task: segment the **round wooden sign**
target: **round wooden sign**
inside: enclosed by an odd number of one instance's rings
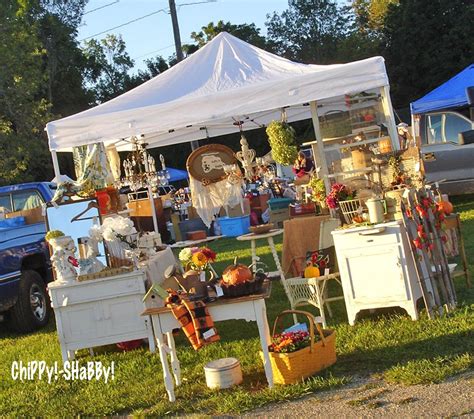
[[[225,165],[236,164],[237,162],[233,151],[229,147],[218,144],[212,144],[200,147],[192,152],[189,156],[186,163],[189,174],[194,178],[205,184],[215,183],[224,179],[228,176],[223,169]]]

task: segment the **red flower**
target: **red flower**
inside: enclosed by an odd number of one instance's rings
[[[422,242],[420,238],[418,237],[417,239],[413,240],[413,243],[416,248],[421,249],[422,249],[423,245],[422,247]]]
[[[422,206],[418,204],[416,207],[417,213],[418,211],[419,216],[423,218],[427,216],[427,211]]]
[[[206,247],[202,247],[204,248],[201,248],[201,253],[210,261],[214,262],[216,259],[216,253],[210,249]]]
[[[430,251],[433,250],[434,246],[434,244],[433,243],[429,243],[428,245],[427,243],[427,247]]]
[[[410,208],[406,208],[406,215],[408,218],[412,218],[412,213]]]
[[[447,243],[447,239],[448,240],[446,235],[442,235],[444,236],[441,236],[441,240],[445,243]]]

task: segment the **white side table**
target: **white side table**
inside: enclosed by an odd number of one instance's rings
[[[145,293],[145,275],[143,271],[139,270],[132,272],[94,280],[90,280],[63,285],[52,282],[48,286],[51,303],[55,313],[58,337],[60,342],[63,361],[74,358],[75,350],[134,340],[148,338],[151,353],[155,351],[155,344],[153,332],[149,317],[140,316],[145,306],[142,300]]]
[[[271,342],[270,332],[266,314],[265,298],[269,296],[270,292],[270,284],[266,285],[262,294],[233,298],[221,299],[215,302],[207,304],[210,315],[215,323],[220,321],[241,319],[248,321],[255,321],[258,328],[263,356],[263,361],[265,373],[269,388],[273,387],[273,374],[268,349]],[[167,357],[168,352],[170,355],[171,367],[176,385],[181,385],[181,373],[179,361],[176,352],[172,331],[177,328],[181,327],[168,306],[160,308],[149,308],[142,313],[146,317],[151,316],[155,335],[158,343],[158,348],[163,369],[164,382],[168,397],[171,402],[175,401],[174,385]]]
[[[257,261],[256,249],[256,245],[255,241],[259,239],[267,239],[269,245],[273,256],[274,261],[278,271],[280,277],[283,283],[285,282],[285,278],[275,246],[273,238],[274,237],[283,233],[283,229],[275,229],[268,232],[269,233],[258,234],[250,233],[236,237],[238,241],[251,241],[252,265]],[[253,269],[255,272],[255,265],[253,265]]]

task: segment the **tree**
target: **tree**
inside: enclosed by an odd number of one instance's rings
[[[399,5],[394,4],[390,5],[385,21],[383,32],[385,38],[384,55],[387,61],[387,67],[390,77],[395,106],[407,106],[411,101],[415,100],[451,77],[471,63],[474,56],[474,45],[472,41],[474,37],[474,5],[472,0],[402,0]]]
[[[352,5],[355,15],[358,29],[365,33],[370,32],[380,32],[383,28],[386,15],[391,4],[398,4],[400,0],[353,0]]]
[[[43,68],[43,61],[45,57],[45,51],[38,36],[36,23],[29,14],[31,3],[27,1],[5,0],[0,10],[0,151],[2,156],[0,160],[0,184],[6,184],[16,182],[47,179],[51,177],[51,162],[43,130],[46,123],[51,117],[49,103],[42,95],[43,86],[46,80]]]
[[[338,6],[336,2],[331,0],[289,0],[289,8],[280,14],[276,13],[268,17],[266,24],[268,33],[267,38],[273,43],[276,53],[290,59],[301,62],[323,64],[332,63],[340,59],[339,47],[348,35],[350,28],[350,16],[347,8]]]
[[[92,103],[93,98],[84,84],[84,79],[87,69],[88,63],[76,39],[78,27],[81,21],[87,0],[77,0],[73,2],[66,0],[37,0],[30,12],[33,19],[37,22],[38,36],[46,52],[44,61],[47,74],[47,81],[45,85],[45,96],[52,104],[52,111],[58,116],[66,116],[85,109]]]
[[[191,32],[191,38],[197,43],[197,47],[200,48],[220,33],[223,32],[227,32],[237,37],[246,42],[263,49],[267,47],[267,43],[265,37],[260,34],[260,30],[254,23],[248,24],[233,24],[229,22],[224,23],[224,21],[220,20],[215,25],[212,21],[207,25],[202,27],[200,32]]]
[[[90,70],[87,76],[88,81],[92,83],[97,104],[111,99],[126,91],[130,84],[130,77],[127,72],[133,67],[133,62],[126,51],[126,46],[121,36],[116,36],[109,33],[105,38],[99,41],[92,39],[86,42],[84,49],[84,53],[90,65]]]

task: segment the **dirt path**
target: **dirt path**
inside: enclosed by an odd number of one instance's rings
[[[382,380],[370,379],[356,379],[348,386],[338,389],[314,394],[295,401],[273,404],[251,412],[248,416],[266,416],[273,417],[277,416],[346,417],[435,417],[446,417],[461,416],[474,418],[474,372],[472,371],[463,375],[439,384],[407,386],[388,384]]]

